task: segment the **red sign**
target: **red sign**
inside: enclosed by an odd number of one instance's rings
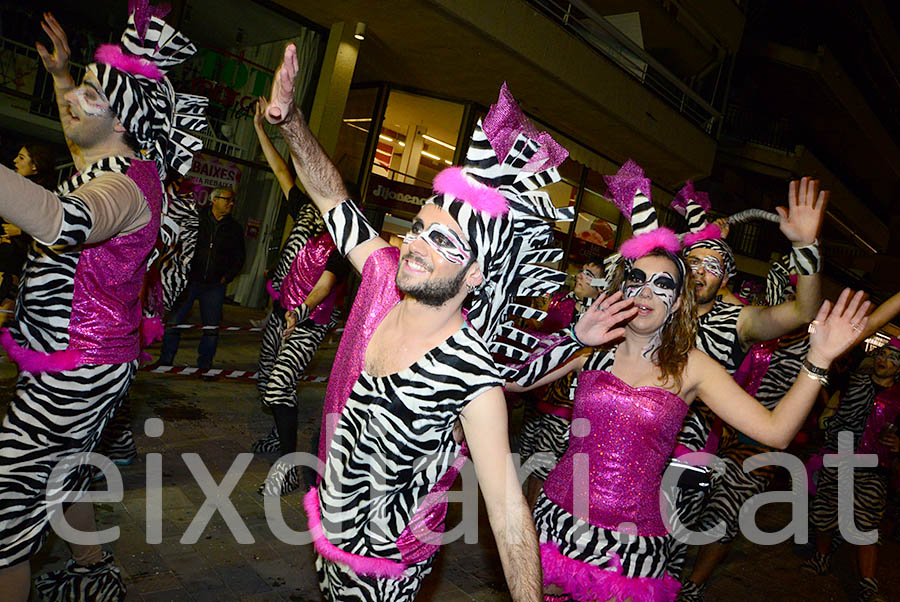
[[[261,226],[261,222],[258,220],[253,218],[249,218],[247,222],[245,233],[245,237],[254,239],[258,239],[260,232]]]
[[[386,208],[399,210],[415,214],[428,198],[433,195],[431,189],[392,180],[375,174],[370,174],[366,198],[366,202]]]

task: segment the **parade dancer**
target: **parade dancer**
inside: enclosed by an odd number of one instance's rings
[[[671,524],[661,516],[659,500],[662,475],[689,406],[700,397],[725,421],[773,446],[782,448],[790,442],[813,405],[822,384],[817,378],[799,378],[779,406],[770,412],[741,389],[721,365],[696,348],[696,311],[692,276],[678,252],[680,245],[673,231],[659,227],[649,198],[650,182],[632,162],[608,180],[610,195],[632,223],[634,236],[621,246],[621,258],[608,290],[615,293],[600,298],[571,330],[559,334],[557,343],[535,354],[515,378],[519,386],[541,385],[573,372],[578,373],[569,448],[546,481],[534,511],[541,544],[546,600],[564,600],[634,602],[674,600],[681,584],[667,572]],[[861,292],[853,295],[846,289],[833,307],[825,301],[817,316],[808,359],[816,374],[827,369],[831,361],[850,346],[866,323],[867,304]],[[581,346],[599,347],[624,319],[624,339],[618,344],[566,362]],[[541,378],[547,369],[560,362],[564,364]]]
[[[298,68],[295,48],[289,44],[276,77],[266,119],[279,124],[291,151],[298,177],[321,211],[338,248],[361,273],[362,281],[337,354],[327,390],[319,452],[324,468],[318,487],[310,490],[304,503],[315,539],[320,585],[327,600],[412,600],[429,572],[440,543],[446,509],[445,494],[464,463],[462,433],[472,458],[513,600],[540,600],[540,575],[537,542],[509,449],[502,374],[491,358],[494,335],[533,339],[507,325],[509,311],[528,318],[541,316],[537,310],[508,303],[512,297],[554,293],[566,276],[536,263],[561,260],[562,251],[545,249],[552,241],[552,220],[572,219],[571,209],[554,207],[547,194],[536,190],[559,179],[556,167],[568,154],[545,133],[539,133],[524,117],[504,85],[499,101],[475,128],[464,167],[445,170],[435,178],[435,193],[419,212],[399,251],[381,239],[346,195],[343,183],[293,104],[292,83]],[[464,319],[461,306],[468,296],[471,304]]]
[[[695,190],[691,181],[674,197],[671,207],[686,217],[688,230],[683,239],[684,245],[683,256],[694,275],[698,315],[697,348],[716,360],[732,375],[739,368],[749,348],[754,342],[776,339],[806,325],[814,316],[821,302],[821,259],[817,241],[829,193],[819,190],[818,181],[808,178],[788,184],[788,208],[778,208],[780,230],[792,243],[790,261],[798,275],[795,298],[773,306],[733,305],[718,298],[719,291],[737,273],[733,251],[722,238],[720,225],[706,222],[710,205],[707,193]],[[694,405],[688,414],[675,451],[676,457],[695,451],[715,452],[721,426],[702,403]],[[707,501],[707,489],[682,489],[678,492],[680,521],[686,528],[696,530],[696,523]],[[688,580],[680,595],[682,602],[700,602],[703,598],[704,586]],[[671,556],[670,573],[680,574],[687,547],[678,542],[672,542],[679,550]],[[711,549],[702,554],[712,554]]]
[[[206,98],[176,94],[163,72],[194,54],[194,45],[158,18],[131,16],[120,46],[101,45],[80,86],[75,86],[69,74],[67,37],[57,21],[48,14],[42,26],[54,44],[52,53],[38,43],[38,51],[54,82],[64,134],[77,151],[72,154],[79,171],[53,194],[0,167],[0,215],[16,223],[36,240],[29,252],[13,326],[0,337],[6,352],[20,367],[14,396],[0,430],[0,590],[6,600],[23,602],[29,598],[30,560],[47,538],[52,517],[62,509],[50,502],[66,492],[82,492],[92,468],[82,462],[84,453],[94,450],[103,428],[123,398],[135,374],[139,350],[140,294],[148,258],[158,235],[163,193],[161,178],[169,167],[184,174],[201,142],[190,133],[203,127]],[[36,588],[41,595],[52,600],[99,601],[123,599],[125,586],[111,556],[96,545],[71,545],[73,557],[64,568],[37,579]],[[75,502],[65,508],[65,521],[80,531],[95,531],[92,505]],[[63,473],[59,479],[50,479],[52,470]]]
[[[349,270],[349,264],[336,249],[331,237],[325,230],[320,212],[295,184],[287,164],[274,147],[264,129],[265,100],[261,99],[257,105],[254,123],[263,152],[284,193],[294,225],[286,241],[277,266],[268,287],[273,296],[272,314],[266,323],[260,353],[258,386],[263,404],[271,410],[275,424],[269,436],[253,444],[254,452],[277,452],[282,456],[296,451],[297,444],[298,410],[296,392],[297,383],[328,332],[336,325],[339,309],[336,305],[338,291]],[[300,487],[299,471],[295,465],[279,460],[273,466],[266,480],[257,491],[264,495],[285,495]]]
[[[839,454],[838,440],[841,433],[851,433],[853,454],[876,454],[878,461],[875,467],[856,468],[852,471],[853,485],[853,524],[858,532],[877,531],[885,511],[891,462],[900,450],[900,442],[895,424],[900,413],[900,340],[895,337],[875,353],[872,374],[857,371],[851,374],[847,387],[841,394],[839,406],[835,414],[826,421],[825,454]],[[802,565],[805,570],[821,575],[830,571],[834,533],[839,527],[838,498],[839,494],[838,467],[830,466],[819,469],[816,485],[816,494],[811,505],[810,521],[816,531],[816,553]],[[857,597],[858,602],[883,602],[887,600],[880,595],[876,575],[878,542],[865,545],[855,545],[859,583]]]

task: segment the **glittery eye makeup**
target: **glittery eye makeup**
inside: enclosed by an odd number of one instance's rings
[[[414,224],[410,232],[403,237],[404,243],[409,244],[418,238],[421,238],[440,255],[449,262],[460,265],[465,264],[471,256],[469,248],[459,235],[451,229],[443,224],[435,222],[423,230],[421,222],[417,220]]]
[[[108,110],[108,106],[98,99],[94,99],[88,98],[88,91],[86,87],[82,86],[74,90],[74,95],[82,112],[87,115],[94,116],[101,115]],[[92,92],[96,95],[96,90]]]
[[[724,268],[722,262],[714,256],[709,255],[702,258],[694,257],[688,257],[687,263],[693,273],[697,273],[701,268],[708,273],[717,278],[722,278],[724,275]]]

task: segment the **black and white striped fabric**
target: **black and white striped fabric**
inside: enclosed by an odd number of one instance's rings
[[[338,251],[345,257],[356,247],[379,236],[371,226],[355,203],[348,198],[330,210],[324,215],[325,225],[335,244]]]
[[[74,464],[61,483],[49,483],[51,471],[60,461],[72,459],[95,448],[105,426],[124,397],[136,373],[137,361],[123,364],[87,366],[59,373],[38,373],[20,372],[17,380],[15,394],[0,428],[0,523],[0,568],[12,566],[26,560],[38,551],[49,533],[50,509],[45,495],[52,497],[62,491],[82,492],[86,487],[91,473],[90,466]]]
[[[205,113],[209,100],[202,96],[176,93],[168,79],[157,80],[138,74],[125,72],[114,66],[98,62],[89,65],[87,69],[97,77],[106,96],[122,124],[134,135],[147,158],[156,161],[161,180],[165,180],[166,171],[170,166],[183,176],[189,171],[195,153],[202,149],[202,142],[195,134],[207,128]],[[157,17],[151,17],[144,35],[139,35],[135,25],[135,16],[132,12],[120,42],[125,51],[154,65],[164,72],[188,59],[196,53],[196,48],[187,38]]]
[[[265,406],[282,405],[297,408],[296,389],[299,380],[327,334],[337,323],[337,308],[328,324],[320,325],[308,319],[297,325],[289,337],[281,343],[271,369],[267,376],[262,400]]]
[[[834,453],[838,452],[838,434],[847,431],[853,434],[853,449],[855,450],[859,445],[876,397],[876,389],[870,375],[858,371],[851,374],[847,387],[840,397],[840,402],[837,410],[825,423],[826,436],[824,447],[825,451]]]
[[[708,238],[696,242],[684,248],[683,255],[686,258],[692,250],[700,248],[709,249],[718,252],[722,258],[724,274],[730,278],[735,276],[737,272],[736,264],[733,251],[727,243],[720,239]]]
[[[822,267],[822,260],[817,241],[812,244],[800,247],[793,246],[790,255],[790,264],[793,271],[800,275],[806,276],[816,274],[820,272]]]
[[[317,577],[326,602],[376,602],[387,601],[410,602],[414,600],[426,576],[431,573],[433,566],[433,558],[408,568],[404,577],[399,579],[379,579],[358,575],[337,564],[317,555],[316,560]]]
[[[274,306],[268,317],[263,330],[258,362],[258,371],[257,390],[261,401],[264,397],[268,378],[273,368],[281,343],[283,331],[286,325],[285,312]]]
[[[159,270],[163,295],[163,303],[166,311],[172,311],[178,298],[187,286],[191,263],[195,252],[199,231],[199,212],[192,191],[183,195],[175,191],[174,186],[170,186],[165,197],[166,205],[161,216],[160,238],[162,242],[162,251],[158,259]]]
[[[541,543],[551,543],[558,547],[559,552],[566,557],[599,567],[611,566],[611,555],[618,555],[622,566],[622,575],[633,578],[646,577],[658,579],[665,575],[669,537],[628,535],[595,526],[574,516],[551,501],[542,492],[533,511],[535,526]]]
[[[58,190],[63,211],[61,230],[56,240],[43,244],[35,241],[29,250],[19,291],[15,314],[16,322],[9,331],[19,344],[25,343],[29,349],[47,353],[67,349],[69,342],[69,322],[74,291],[75,272],[81,252],[81,245],[88,237],[93,226],[93,219],[86,204],[77,198],[77,189],[95,178],[108,173],[125,173],[131,165],[131,159],[120,157],[110,157],[99,161],[61,184]]]
[[[293,219],[294,224],[284,244],[277,264],[272,273],[272,286],[276,291],[280,290],[280,284],[289,271],[296,256],[309,240],[320,234],[324,230],[325,225],[321,214],[312,203],[302,203]]]
[[[856,528],[861,531],[871,531],[879,528],[886,507],[888,483],[886,476],[872,470],[856,469],[853,473],[854,520]],[[832,532],[839,527],[839,514],[838,497],[839,493],[837,467],[824,467],[819,471],[816,487],[816,494],[810,506],[810,522],[816,530]]]

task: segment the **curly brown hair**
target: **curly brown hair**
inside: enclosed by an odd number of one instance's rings
[[[662,386],[673,380],[679,393],[682,386],[682,374],[687,363],[689,351],[695,346],[697,331],[697,311],[694,280],[691,270],[685,269],[679,297],[681,301],[680,308],[671,314],[663,327],[661,335],[661,345],[657,352],[655,363],[660,369],[663,377]],[[611,280],[607,293],[611,294],[622,289],[624,279],[625,261],[620,261]],[[664,257],[676,263],[681,260],[661,249],[656,249],[644,256]]]

